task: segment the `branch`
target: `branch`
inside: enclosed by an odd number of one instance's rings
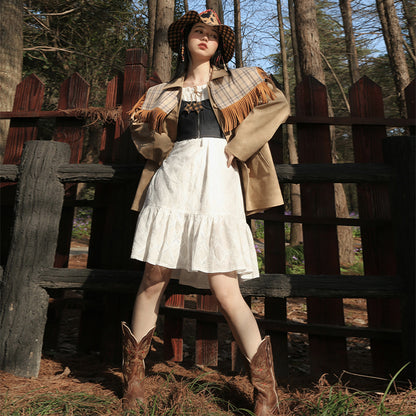
[[[330,70],[337,84],[342,95],[344,101],[347,108],[347,111],[350,112],[350,106],[347,98],[342,87],[342,85],[340,82],[333,69],[329,62],[325,56],[321,51],[320,53],[325,62]]]
[[[55,52],[60,51],[69,53],[73,53],[75,52],[67,49],[47,46],[35,46],[33,47],[23,48],[23,51],[29,51],[33,50],[45,52]]]
[[[403,37],[403,42],[406,49],[414,63],[415,66],[416,64],[416,57],[411,48],[405,40]]]
[[[68,10],[63,12],[57,13],[42,13],[40,12],[35,14],[30,11],[28,7],[24,7],[24,9],[28,12],[33,15],[44,16],[61,16],[66,15],[75,11],[79,9],[80,8],[76,8]]]

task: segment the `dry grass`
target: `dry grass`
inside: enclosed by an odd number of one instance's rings
[[[121,374],[119,368],[109,368],[92,357],[78,357],[64,366],[58,361],[43,359],[40,376],[35,379],[24,379],[0,372],[0,416],[29,415],[42,415],[125,416],[129,415],[164,416],[194,415],[199,416],[253,415],[250,411],[253,407],[251,386],[246,375],[228,376],[211,369],[194,367],[190,369],[175,363],[158,363],[149,366],[146,390],[149,398],[146,406],[131,412],[123,412],[121,408]],[[324,415],[331,416],[351,415],[376,416],[408,416],[416,414],[416,390],[409,385],[403,385],[393,380],[388,386],[380,384],[374,389],[370,388],[372,380],[366,380],[368,388],[356,388],[357,383],[340,379],[334,383],[330,383],[324,374],[318,383],[307,388],[293,386],[279,387],[279,395],[281,402],[281,414],[292,416]]]

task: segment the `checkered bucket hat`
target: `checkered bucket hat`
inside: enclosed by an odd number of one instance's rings
[[[201,22],[211,26],[215,26],[217,28],[222,40],[223,46],[223,58],[226,63],[230,61],[233,55],[235,46],[235,36],[233,30],[228,26],[221,24],[220,20],[214,10],[207,10],[199,14],[195,11],[189,11],[186,13],[179,19],[170,25],[168,31],[168,41],[171,48],[175,53],[180,53],[185,28]]]

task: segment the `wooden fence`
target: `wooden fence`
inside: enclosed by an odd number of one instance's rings
[[[271,143],[280,183],[301,183],[302,216],[285,215],[281,207],[254,216],[265,223],[265,274],[260,278],[241,284],[241,290],[249,303],[252,296],[265,297],[264,319],[259,319],[260,326],[272,336],[277,374],[281,379],[288,375],[288,333],[304,333],[308,335],[312,376],[348,368],[346,339],[350,337],[370,338],[374,374],[387,375],[395,372],[406,362],[410,362],[406,374],[415,380],[415,157],[415,137],[409,136],[386,137],[386,126],[407,128],[415,135],[415,80],[407,88],[409,119],[384,119],[381,89],[365,76],[350,88],[351,117],[329,117],[325,87],[313,78],[306,78],[296,89],[296,116],[289,118],[288,123],[296,123],[300,165],[282,165],[282,135],[279,131]],[[122,115],[113,122],[107,122],[103,132],[99,164],[79,164],[83,144],[85,119],[94,109],[88,109],[89,86],[77,73],[62,84],[57,111],[41,111],[44,87],[33,74],[18,85],[13,112],[0,112],[0,118],[11,118],[11,124],[4,162],[0,167],[2,218],[2,265],[4,269],[0,282],[0,368],[18,375],[35,377],[38,373],[50,293],[56,296],[64,289],[84,290],[80,337],[80,349],[99,350],[105,359],[115,359],[120,353],[119,320],[129,318],[143,266],[129,257],[137,215],[129,210],[143,165],[130,139],[127,112],[149,86],[158,81],[156,75],[146,82],[146,56],[139,50],[128,50],[125,73],[109,82],[105,107],[94,112],[102,115],[119,109]],[[161,311],[164,316],[164,341],[166,358],[178,361],[183,359],[183,318],[196,320],[195,362],[199,364],[218,365],[218,323],[224,321],[209,292],[178,285],[172,280]],[[337,233],[338,225],[361,227],[365,276],[346,276],[340,274]],[[67,269],[75,206],[92,206],[93,212],[87,269]],[[284,223],[298,222],[303,224],[306,275],[286,275]],[[355,164],[331,164],[329,125],[351,125],[354,148]],[[333,183],[357,183],[360,219],[336,218]],[[347,326],[344,321],[343,298],[367,298],[368,327]],[[308,323],[299,323],[287,320],[286,304],[287,298],[307,298]],[[56,119],[53,141],[37,140],[37,123],[40,118]],[[95,201],[80,201],[75,198],[75,184],[96,183]],[[197,294],[197,309],[185,308],[184,294]]]

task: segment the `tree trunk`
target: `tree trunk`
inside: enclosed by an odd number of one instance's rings
[[[23,54],[23,0],[0,0],[0,102],[0,111],[11,111],[13,106],[16,86],[21,82]],[[0,120],[0,162],[2,162],[9,128],[9,120]]]
[[[234,21],[235,43],[235,64],[237,68],[243,67],[242,50],[241,26],[240,1],[241,0],[234,0]]]
[[[282,67],[284,92],[290,106],[290,90],[288,69],[287,54],[286,50],[284,30],[281,1],[277,0],[277,10],[279,29],[280,46],[282,58]],[[290,164],[298,164],[298,157],[293,126],[292,124],[287,124],[287,141]],[[290,195],[292,215],[301,216],[300,184],[290,184]],[[299,245],[303,241],[302,232],[302,223],[292,223],[290,233],[290,245],[295,246]]]
[[[156,16],[157,0],[148,0],[148,72],[148,77],[153,71],[154,65],[153,61],[154,57],[154,50],[155,32]]]
[[[393,0],[376,0],[377,8],[382,28],[383,35],[388,53],[391,68],[395,84],[399,111],[401,117],[406,117],[406,104],[404,90],[410,82],[410,78],[403,46],[403,37],[401,31],[400,25]]]
[[[157,0],[157,6],[156,13],[157,17],[155,26],[153,68],[157,73],[159,77],[164,83],[171,79],[171,67],[172,53],[168,43],[168,38],[167,34],[169,25],[174,21],[174,8],[175,4],[174,0]]]
[[[325,85],[325,77],[321,57],[318,28],[315,4],[313,0],[300,0],[295,2],[295,15],[296,31],[298,43],[300,65],[302,76],[312,76]],[[338,231],[338,238],[340,257],[340,262],[345,265],[351,264],[354,260],[354,247],[351,227],[337,227]],[[338,217],[344,217],[349,216],[347,202],[344,189],[342,184],[334,184],[336,212]],[[332,125],[331,130],[332,159],[334,164],[336,161],[335,133]],[[328,114],[333,117],[333,111],[331,103],[328,96]]]
[[[406,19],[410,42],[413,58],[416,54],[416,5],[413,1],[412,5],[408,0],[402,0],[403,10],[405,19]],[[414,61],[415,70],[416,68],[416,62]]]
[[[312,76],[325,85],[325,79],[321,56],[316,10],[314,1],[310,0],[303,0],[301,1],[295,1],[294,5],[296,28],[296,33],[298,45],[300,69],[302,76]]]
[[[339,0],[339,4],[342,16],[344,33],[345,34],[346,52],[348,61],[350,77],[352,84],[358,81],[360,77],[358,59],[352,22],[352,15],[351,0]]]
[[[294,4],[293,0],[288,0],[289,8],[289,16],[291,32],[292,50],[293,50],[294,64],[296,84],[300,83],[302,79],[299,57],[299,51],[297,38],[296,31],[296,26],[295,17]]]
[[[217,14],[222,24],[223,22],[224,24],[224,18],[223,9],[222,0],[206,0],[206,8],[209,9],[213,9]]]

